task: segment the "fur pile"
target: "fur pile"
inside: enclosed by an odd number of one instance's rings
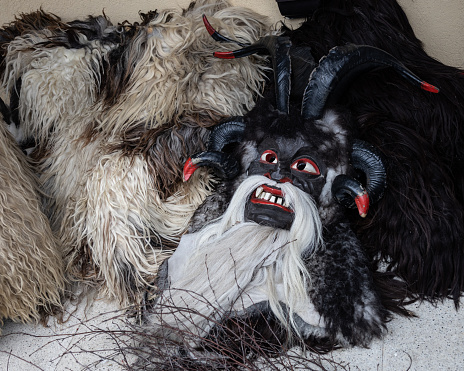
[[[206,172],[200,172],[193,183],[182,183],[182,166],[189,155],[202,149],[209,135],[207,128],[226,116],[241,114],[251,108],[264,83],[265,59],[259,58],[232,63],[215,59],[211,54],[218,46],[203,27],[202,14],[207,14],[218,28],[232,32],[239,30],[234,36],[248,43],[270,31],[266,18],[246,9],[232,7],[225,1],[204,1],[195,2],[185,11],[169,10],[142,14],[142,23],[115,26],[105,17],[91,17],[84,21],[64,23],[56,17],[41,11],[22,16],[2,31],[0,38],[4,52],[1,68],[3,83],[9,94],[13,121],[19,128],[19,140],[36,146],[32,154],[43,190],[50,196],[45,205],[54,232],[58,235],[68,273],[75,279],[101,283],[107,297],[118,299],[123,306],[139,300],[147,285],[151,285],[159,265],[177,243],[195,209],[211,191],[213,178]]]
[[[25,322],[40,320],[45,315],[52,314],[61,308],[61,298],[64,288],[63,260],[56,240],[53,235],[47,218],[42,211],[37,181],[27,161],[26,157],[8,131],[5,122],[1,118],[0,123],[0,231],[0,324],[3,319]]]
[[[253,108],[264,88],[267,65],[264,57],[256,56],[229,61],[216,59],[211,52],[236,49],[235,43],[215,43],[201,21],[204,13],[219,32],[248,45],[271,32],[267,19],[247,9],[231,7],[227,1],[198,0],[183,11],[168,10],[141,14],[141,23],[114,25],[103,15],[69,23],[42,11],[22,15],[0,31],[0,75],[9,99],[9,111],[4,110],[5,121],[13,127],[16,140],[31,153],[38,181],[2,122],[0,128],[2,233],[0,237],[0,317],[23,321],[34,319],[58,306],[65,275],[101,287],[106,297],[117,299],[122,306],[141,302],[148,287],[158,285],[161,290],[148,321],[164,336],[181,339],[196,347],[213,334],[232,331],[237,318],[250,324],[251,334],[266,342],[291,346],[300,341],[323,351],[337,345],[366,345],[383,332],[390,310],[403,312],[404,283],[412,296],[433,301],[450,296],[458,306],[464,287],[464,77],[462,70],[446,66],[427,55],[396,0],[324,0],[309,20],[296,30],[282,29],[294,46],[309,50],[314,61],[306,60],[305,76],[332,47],[348,44],[371,45],[387,51],[424,80],[441,88],[438,95],[418,91],[390,70],[373,71],[353,82],[335,108],[330,106],[322,120],[299,126],[300,88],[294,88],[290,115],[275,111],[270,94]],[[246,172],[261,154],[258,147],[269,136],[277,143],[297,139],[313,152],[315,161],[323,160],[322,177],[305,192],[289,183],[278,184],[296,214],[290,231],[261,225],[246,219],[244,210],[252,192],[260,185],[277,186],[275,182],[262,174],[248,177]],[[354,174],[348,153],[355,137],[378,147],[385,160],[388,185],[382,198],[363,220],[335,203],[331,186],[337,174]],[[198,170],[188,182],[182,182],[182,167],[190,155],[204,150],[211,128],[226,117],[244,115],[247,126],[244,144],[228,149],[240,159],[243,173],[233,181],[220,183],[205,169]],[[377,272],[379,261],[387,262],[387,272]],[[45,195],[40,206],[38,184]]]

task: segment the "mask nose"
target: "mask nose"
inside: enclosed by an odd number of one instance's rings
[[[293,183],[291,179],[290,178],[286,176],[282,176],[279,171],[273,171],[275,172],[263,174],[270,179],[280,183]]]

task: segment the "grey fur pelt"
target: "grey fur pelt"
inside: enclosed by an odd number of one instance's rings
[[[252,106],[264,83],[264,58],[231,63],[216,59],[211,55],[219,46],[210,37],[202,22],[203,12],[218,28],[226,30],[245,42],[250,42],[270,31],[267,19],[247,9],[232,7],[225,1],[201,0],[182,11],[170,10],[142,14],[142,23],[114,27],[106,17],[91,17],[87,20],[64,23],[58,18],[39,12],[19,18],[0,33],[0,41],[5,51],[1,68],[3,84],[10,96],[12,112],[11,119],[19,129],[18,140],[36,145],[32,155],[44,191],[51,196],[46,205],[54,232],[59,236],[68,273],[75,279],[101,283],[107,297],[118,299],[124,305],[137,300],[147,285],[151,285],[159,265],[177,243],[194,211],[211,191],[212,179],[208,172],[201,170],[192,183],[182,183],[182,166],[190,154],[203,149],[209,134],[208,128],[225,116],[242,114]],[[219,47],[226,51],[230,44]]]
[[[0,324],[3,319],[23,322],[38,321],[45,315],[54,313],[60,309],[64,285],[63,263],[57,242],[53,235],[47,218],[42,211],[40,200],[40,193],[37,181],[25,156],[7,130],[4,120],[0,118],[0,301]]]

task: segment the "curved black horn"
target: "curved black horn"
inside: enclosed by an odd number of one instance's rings
[[[263,54],[270,55],[272,59],[276,92],[276,108],[280,111],[289,114],[289,104],[291,85],[291,70],[290,49],[291,45],[290,38],[285,36],[265,36],[256,42],[250,45],[241,44],[218,33],[209,23],[204,15],[203,20],[208,31],[213,38],[218,41],[233,42],[245,47],[241,49],[227,52],[214,52],[213,55],[218,58],[225,59],[232,59],[244,57],[254,54]]]
[[[280,111],[289,114],[289,104],[291,84],[291,68],[290,51],[291,43],[289,38],[284,36],[273,36],[275,35],[263,37],[255,43],[239,50],[227,52],[214,52],[213,56],[224,59],[231,59],[245,57],[256,53],[261,54],[266,54],[271,55],[273,66],[276,95],[276,108]]]
[[[222,151],[227,144],[239,142],[242,140],[244,131],[246,126],[243,120],[243,117],[232,117],[226,121],[222,122],[215,126],[214,126],[210,135],[207,147],[208,151]]]
[[[249,46],[249,44],[242,43],[238,41],[234,40],[231,39],[221,34],[212,27],[212,26],[205,15],[202,16],[203,22],[208,32],[213,39],[220,42],[228,42],[235,43],[240,46],[243,47]]]
[[[317,119],[321,117],[325,106],[330,101],[336,101],[344,91],[346,86],[350,84],[355,78],[361,74],[380,67],[391,67],[402,76],[413,84],[429,92],[438,93],[439,89],[432,85],[422,80],[413,73],[394,57],[388,53],[380,49],[369,46],[348,44],[348,45],[336,47],[330,50],[329,54],[321,60],[318,67],[314,69],[304,93],[302,108],[302,114],[304,118],[311,119]]]
[[[191,156],[185,163],[183,171],[184,181],[187,181],[199,167],[209,167],[213,169],[217,176],[223,179],[232,179],[240,172],[240,166],[237,160],[232,156],[222,152],[214,151],[205,151]]]
[[[361,216],[366,216],[370,204],[372,204],[380,200],[386,187],[386,169],[380,152],[373,146],[365,142],[356,139],[353,143],[353,148],[351,156],[353,167],[363,172],[366,178],[366,186],[364,187],[361,182],[347,175],[340,175],[336,177],[332,185],[332,193],[339,203],[346,207],[351,208],[357,207]]]
[[[216,125],[211,132],[206,151],[195,154],[188,159],[184,166],[183,173],[184,181],[187,181],[199,167],[207,166],[213,168],[216,174],[223,179],[231,179],[235,177],[240,170],[240,166],[237,160],[231,155],[222,152],[226,145],[242,141],[245,125],[241,117],[234,117],[234,118]]]
[[[289,113],[289,104],[291,84],[291,66],[290,51],[291,43],[289,38],[284,36],[277,36],[273,35],[263,37],[255,43],[239,50],[228,52],[215,52],[213,56],[224,59],[231,59],[245,57],[256,53],[261,54],[266,54],[271,56],[272,60],[276,93],[276,108],[283,113]]]
[[[369,196],[367,192],[360,182],[354,178],[345,174],[341,174],[335,178],[332,184],[332,193],[338,203],[347,208],[357,208],[361,217],[366,217],[370,204]]]
[[[377,148],[361,140],[355,140],[353,143],[353,148],[351,156],[353,167],[363,172],[366,177],[366,190],[369,196],[371,204],[379,201],[382,197],[386,188],[387,183],[386,168],[383,159],[383,157]]]

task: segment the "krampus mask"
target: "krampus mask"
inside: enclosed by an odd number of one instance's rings
[[[267,340],[299,339],[313,346],[340,344],[347,345],[367,345],[373,337],[380,335],[388,315],[375,288],[364,252],[345,215],[344,207],[357,208],[361,217],[366,215],[369,205],[381,197],[386,185],[384,165],[375,148],[355,139],[349,113],[334,104],[343,87],[360,72],[379,67],[392,67],[412,82],[432,90],[391,56],[376,48],[350,45],[333,49],[314,71],[306,87],[302,104],[290,104],[291,66],[291,45],[287,38],[269,37],[241,51],[217,56],[232,58],[265,49],[273,56],[277,100],[268,92],[246,116],[232,119],[215,127],[211,135],[207,151],[191,157],[183,169],[186,180],[200,166],[211,166],[224,181],[218,188],[218,194],[209,197],[193,218],[191,231],[201,230],[184,236],[177,250],[160,272],[159,283],[162,292],[154,322],[179,331],[201,337],[218,328],[218,323],[234,322],[233,318],[255,318],[255,329]],[[186,309],[189,313],[173,312],[173,307]],[[205,222],[220,216],[205,226]]]

